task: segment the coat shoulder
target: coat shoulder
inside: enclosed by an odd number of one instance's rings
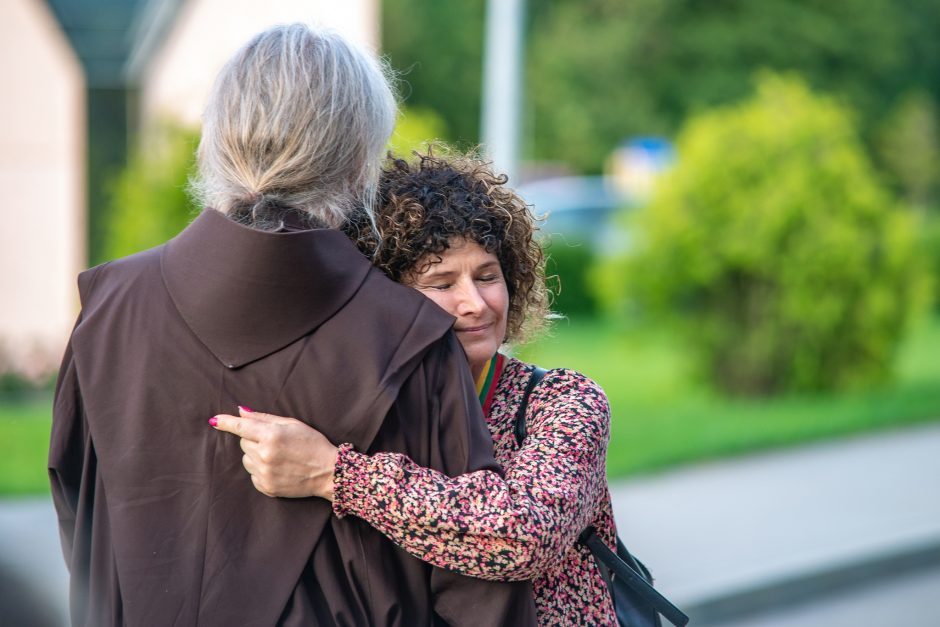
[[[116,288],[129,285],[151,273],[155,275],[159,275],[160,259],[164,246],[162,245],[129,256],[109,261],[80,272],[77,280],[82,307],[87,308],[97,294],[106,293],[112,295]]]
[[[428,334],[436,339],[441,337],[454,325],[454,318],[417,290],[394,282],[377,269],[373,267],[356,296],[356,308],[373,312],[374,318],[386,332],[405,335]]]

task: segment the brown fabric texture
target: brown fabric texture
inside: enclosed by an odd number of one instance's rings
[[[65,558],[71,573],[71,619],[76,627],[87,625],[517,625],[536,624],[530,585],[480,581],[431,567],[405,554],[359,519],[332,517],[329,503],[318,499],[273,499],[256,492],[243,466],[237,438],[208,428],[207,419],[218,413],[235,413],[238,404],[306,420],[335,442],[352,442],[359,451],[396,451],[451,475],[497,466],[464,356],[450,328],[453,320],[417,292],[390,282],[367,262],[341,233],[329,229],[266,234],[237,224],[208,209],[177,237],[160,247],[91,269],[78,277],[83,308],[65,355],[56,391],[49,468]]]

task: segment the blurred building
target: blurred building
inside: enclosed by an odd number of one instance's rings
[[[379,0],[264,0],[3,0],[0,4],[0,67],[6,94],[0,103],[0,180],[6,201],[0,209],[0,285],[6,301],[0,308],[0,371],[11,368],[29,374],[43,374],[58,360],[79,306],[74,276],[89,264],[89,250],[97,250],[104,236],[106,188],[111,177],[125,165],[130,142],[160,142],[156,130],[163,123],[195,127],[216,73],[237,48],[254,34],[276,23],[306,22],[335,28],[354,41],[376,50],[379,43]]]
[[[129,52],[126,74],[130,84],[139,86],[139,113],[144,124],[168,117],[186,125],[196,126],[214,77],[228,58],[253,35],[271,25],[296,22],[316,23],[335,28],[349,38],[374,50],[378,48],[379,18],[379,0],[264,0],[150,0],[142,5],[139,19],[131,28],[135,44]]]
[[[46,3],[31,0],[4,0],[0,5],[0,72],[4,85],[4,96],[0,102],[0,188],[5,201],[0,208],[0,281],[5,302],[0,308],[0,368],[14,367],[28,374],[41,375],[54,363],[53,352],[58,352],[76,313],[75,274],[85,263],[85,162],[86,150],[84,77],[79,60]]]

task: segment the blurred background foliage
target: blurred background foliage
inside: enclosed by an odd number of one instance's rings
[[[402,106],[396,126],[388,146],[389,150],[398,155],[410,155],[412,151],[421,149],[449,135],[448,127],[442,116],[432,109]]]
[[[437,112],[449,133],[437,139],[475,144],[478,140],[482,73],[484,0],[473,0],[458,2],[437,2],[425,0],[383,0],[381,4],[382,38],[383,51],[399,77],[399,92],[409,108]]]
[[[800,78],[765,74],[760,80],[754,98],[691,116],[678,134],[679,163],[663,179],[651,203],[637,212],[630,228],[637,234],[634,249],[598,272],[597,295],[607,300],[609,308],[622,311],[624,301],[632,301],[653,318],[678,320],[709,379],[721,390],[734,395],[764,395],[795,392],[858,388],[886,381],[906,323],[926,303],[923,267],[915,246],[913,213],[901,209],[879,180],[857,135],[852,114],[830,99],[812,94]]]
[[[884,167],[885,176],[895,187],[909,206],[916,209],[927,210],[937,202],[940,180],[940,128],[938,124],[938,110],[934,101],[925,91],[911,91],[901,96],[897,104],[876,128],[876,153]]]
[[[187,183],[195,164],[195,151],[198,145],[198,131],[179,128],[171,124],[165,124],[160,128],[153,131],[160,141],[147,142],[148,150],[138,147],[130,152],[127,166],[112,181],[108,195],[110,202],[106,232],[105,257],[111,259],[132,254],[157,245],[176,235],[198,212],[187,192]]]
[[[634,201],[618,219],[630,245],[614,253],[552,237],[547,246],[549,275],[555,274],[555,310],[566,316],[543,341],[520,349],[521,355],[547,366],[564,365],[584,370],[606,387],[614,412],[609,468],[614,475],[685,461],[938,417],[940,406],[936,352],[940,350],[940,170],[940,4],[932,0],[712,0],[528,0],[523,150],[529,172],[609,174],[612,152],[633,136],[661,136],[676,143],[676,168],[660,181],[649,205]],[[470,146],[479,142],[480,67],[485,2],[437,3],[412,0],[383,1],[383,46],[400,76],[407,105],[435,111],[445,123],[444,140]],[[923,315],[931,295],[935,313]],[[617,445],[641,441],[644,448]]]
[[[690,139],[679,143],[678,173],[661,186],[685,182],[685,216],[696,220],[696,239],[680,246],[663,232],[649,236],[645,269],[637,260],[633,289],[625,276],[598,282],[595,291],[587,289],[585,276],[603,276],[605,267],[627,270],[587,249],[551,242],[549,272],[560,277],[555,309],[570,316],[594,315],[599,299],[619,315],[642,308],[650,315],[685,318],[697,330],[690,341],[710,378],[725,391],[747,394],[852,387],[888,378],[900,334],[923,302],[925,266],[935,278],[940,262],[938,211],[940,188],[940,133],[937,106],[940,88],[940,4],[929,0],[770,0],[766,2],[667,0],[530,0],[528,8],[524,153],[530,163],[559,164],[570,173],[602,173],[612,151],[627,137],[692,135],[693,120],[708,121],[709,112],[748,99],[760,72],[781,72],[824,100],[831,114],[808,124],[844,146],[828,173],[817,172],[812,141],[787,149],[765,145],[777,123],[767,111],[763,129],[730,128],[699,140],[716,142],[710,155],[685,155]],[[392,64],[400,71],[408,104],[436,110],[445,122],[452,142],[471,144],[477,142],[484,0],[436,4],[412,0],[387,0],[383,3],[384,45]],[[745,270],[751,302],[738,307],[767,307],[762,324],[752,323],[743,336],[732,332],[745,312],[726,310],[724,323],[705,315],[704,300],[730,302],[719,286]],[[757,293],[755,274],[790,286],[774,305]],[[723,271],[714,275],[710,292],[687,282],[719,262],[725,254]],[[731,259],[744,246],[763,261],[735,270]],[[745,153],[756,161],[750,169],[742,162],[735,175],[721,176],[728,162]],[[628,225],[637,238],[658,222],[651,217]],[[772,241],[790,231],[802,233],[799,247]],[[681,201],[673,195],[642,212],[651,215]],[[807,112],[777,109],[781,122]],[[760,217],[773,215],[792,224],[764,223]],[[790,173],[776,185],[773,171]],[[744,109],[730,109],[724,115],[730,120]],[[780,198],[793,192],[788,207]],[[762,160],[775,153],[773,165]]]
[[[599,299],[591,285],[591,272],[596,263],[597,254],[591,247],[582,243],[571,244],[561,237],[554,237],[547,240],[545,247],[547,284],[552,295],[551,307],[553,311],[560,312],[567,316],[592,318],[600,313]]]
[[[674,136],[687,116],[708,108],[742,99],[750,92],[754,72],[764,69],[796,72],[816,90],[834,95],[858,114],[861,136],[872,147],[882,122],[896,109],[903,109],[911,93],[933,107],[940,97],[940,4],[932,0],[768,0],[759,3],[740,0],[632,0],[532,0],[528,1],[526,152],[531,159],[560,161],[580,172],[599,172],[608,154],[622,138],[640,134]],[[382,3],[384,47],[394,67],[401,72],[407,103],[436,110],[448,124],[451,141],[476,143],[478,136],[484,0],[444,3],[421,0],[386,0]]]
[[[926,298],[924,272],[940,270],[940,125],[937,106],[940,88],[940,3],[924,0],[769,0],[765,2],[668,0],[530,0],[527,19],[524,153],[529,164],[547,164],[566,173],[599,173],[625,137],[657,135],[676,140],[678,161],[649,206],[632,208],[637,218],[620,220],[636,247],[611,259],[587,244],[569,245],[560,237],[547,244],[556,311],[571,317],[633,316],[693,329],[685,345],[705,377],[726,393],[746,395],[849,388],[888,380],[901,334]],[[471,148],[478,143],[485,0],[445,3],[420,0],[382,1],[383,50],[397,74],[404,107],[389,149],[404,154],[436,139]],[[135,151],[109,191],[107,258],[123,255],[163,242],[188,222],[194,211],[184,189],[197,137],[194,132],[166,126],[159,151]],[[755,77],[764,73],[755,96]]]
[[[613,151],[637,136],[658,136],[675,143],[676,165],[660,179],[648,204],[634,198],[616,220],[627,244],[614,252],[553,237],[546,247],[556,293],[554,309],[565,316],[543,340],[517,350],[544,366],[578,367],[605,386],[614,412],[609,469],[613,476],[699,459],[940,417],[940,124],[940,3],[935,0],[630,0],[528,0],[522,151],[527,173],[598,174],[610,171]],[[390,147],[401,154],[439,139],[464,148],[478,145],[485,1],[382,0],[382,45],[397,74],[404,109]],[[107,241],[92,238],[91,259],[112,259],[165,241],[194,215],[185,188],[196,142],[195,132],[167,126],[155,151],[130,150],[127,167],[92,195]],[[48,441],[47,409],[22,397],[0,405],[0,442]],[[45,490],[44,445],[23,451],[37,459],[0,467],[1,492]],[[18,387],[41,388],[8,372],[1,382],[8,400]],[[932,296],[932,313],[922,315]]]
[[[552,238],[547,247],[557,312],[576,318],[620,317],[688,331],[681,349],[693,357],[694,371],[726,394],[747,396],[855,388],[888,381],[902,334],[926,302],[927,272],[940,270],[940,125],[937,106],[940,90],[940,3],[924,0],[769,0],[765,2],[669,0],[531,0],[527,5],[524,154],[528,163],[587,175],[603,171],[613,150],[629,136],[656,135],[676,140],[678,160],[647,207],[635,206],[620,221],[634,247],[612,257],[589,245]],[[404,107],[389,149],[405,154],[435,139],[470,148],[478,143],[485,0],[445,3],[420,0],[382,1],[383,50],[397,74]],[[196,135],[169,127],[159,154],[134,154],[111,190],[108,257],[127,254],[167,239],[189,220],[193,211],[184,191]]]

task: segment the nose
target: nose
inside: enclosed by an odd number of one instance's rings
[[[473,281],[468,281],[459,287],[458,294],[457,312],[459,316],[474,316],[482,313],[485,307],[485,303],[477,287]]]

